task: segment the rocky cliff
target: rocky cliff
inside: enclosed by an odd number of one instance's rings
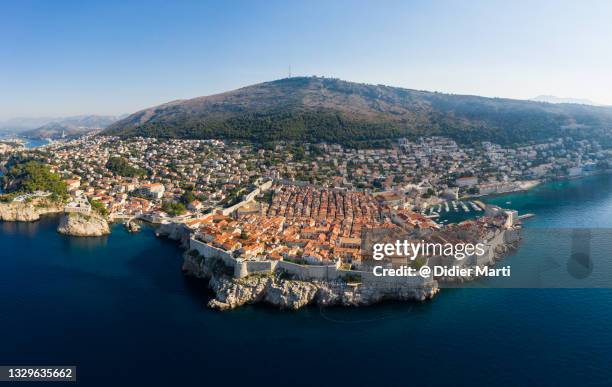
[[[191,231],[185,224],[179,223],[164,223],[159,226],[156,230],[156,235],[166,237],[172,240],[179,241],[181,247],[188,248],[189,244],[189,239]]]
[[[86,215],[74,213],[71,213],[62,215],[57,231],[62,234],[74,236],[100,236],[110,234],[110,228],[108,222],[103,218],[97,215],[92,214],[90,215]]]
[[[188,252],[184,256],[183,270],[186,274],[201,278],[208,279],[210,288],[215,292],[215,298],[208,303],[209,307],[221,310],[233,309],[242,305],[262,302],[286,309],[298,309],[307,305],[330,306],[334,305],[353,306],[370,305],[385,300],[411,300],[422,301],[432,298],[438,291],[437,285],[425,288],[415,288],[411,287],[387,289],[359,284],[349,284],[343,281],[306,281],[284,278],[276,274],[254,275],[239,279],[233,278],[224,266],[219,260],[211,258],[206,259],[192,252]]]
[[[39,220],[41,215],[53,213],[58,213],[63,211],[63,206],[58,203],[54,203],[46,201],[35,201],[31,202],[20,202],[0,203],[0,220],[5,221],[18,221],[29,222]]]

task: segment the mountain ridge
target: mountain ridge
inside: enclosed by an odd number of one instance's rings
[[[545,102],[555,104],[578,104],[596,106],[605,106],[605,105],[594,102],[588,99],[574,98],[569,98],[559,97],[552,95],[539,95],[530,99],[530,101]]]
[[[71,116],[53,120],[36,128],[22,131],[20,135],[31,138],[56,139],[63,136],[72,137],[86,134],[98,129],[103,129],[125,116],[82,115],[77,116]]]
[[[448,94],[380,85],[373,85],[349,82],[333,78],[309,77],[294,77],[256,84],[223,93],[183,100],[177,100],[139,111],[111,125],[101,133],[107,135],[173,138],[216,138],[246,140],[261,142],[278,140],[339,143],[347,145],[377,145],[399,137],[414,137],[422,135],[445,135],[463,142],[486,140],[502,143],[533,140],[567,134],[580,135],[579,131],[606,132],[612,125],[612,108],[585,105],[557,104],[501,98],[491,98],[468,95]]]

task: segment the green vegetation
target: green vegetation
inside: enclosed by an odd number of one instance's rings
[[[264,203],[271,205],[272,203],[274,192],[271,190],[264,192],[261,198],[259,198],[255,199],[259,202]]]
[[[352,284],[357,283],[361,283],[362,281],[361,276],[357,274],[347,274],[342,277],[342,279],[347,283]]]
[[[184,214],[187,211],[185,205],[181,203],[178,203],[169,201],[165,201],[162,205],[162,211],[166,212],[168,215],[172,216],[176,216]]]
[[[237,188],[228,193],[227,197],[220,202],[219,204],[226,208],[230,207],[240,202],[240,201],[242,197],[241,193],[244,191],[244,187],[237,187]]]
[[[247,140],[261,144],[264,149],[272,149],[274,142],[281,141],[338,143],[357,148],[390,146],[393,139],[400,137],[414,138],[431,135],[444,135],[463,143],[490,141],[502,144],[516,144],[546,139],[551,137],[570,136],[580,139],[597,137],[604,144],[612,141],[607,130],[612,124],[612,108],[570,104],[551,104],[527,101],[436,93],[383,86],[352,83],[335,79],[302,77],[285,79],[254,85],[217,97],[213,103],[206,97],[181,103],[144,110],[110,126],[104,133],[109,135],[204,139],[217,138]],[[294,155],[297,160],[304,156],[303,149],[298,149]]]
[[[120,176],[127,177],[136,177],[145,175],[146,171],[137,167],[132,166],[126,158],[120,157],[110,157],[107,163],[106,167],[112,172]]]
[[[409,265],[413,268],[417,270],[419,269],[427,263],[427,261],[425,257],[419,256],[420,257],[416,257],[413,261],[411,261]]]
[[[182,204],[187,205],[197,199],[196,195],[194,194],[192,190],[186,190],[181,196],[180,201]]]
[[[67,185],[58,175],[50,170],[49,166],[40,162],[31,160],[21,162],[13,165],[8,172],[3,178],[3,185],[5,190],[9,193],[31,193],[37,191],[47,191],[52,193],[53,198],[63,198],[67,196]]]
[[[99,214],[105,217],[108,216],[108,211],[106,207],[102,203],[95,200],[90,200],[90,204],[93,210]]]

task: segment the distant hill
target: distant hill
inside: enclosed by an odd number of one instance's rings
[[[539,96],[532,98],[531,101],[543,102],[559,104],[560,103],[579,104],[597,106],[604,106],[594,102],[587,99],[565,98],[558,97],[551,95],[539,95]]]
[[[50,122],[34,129],[23,131],[20,134],[26,137],[33,138],[56,139],[63,137],[72,137],[82,135],[90,132],[96,130],[104,129],[121,117],[113,116],[82,115],[82,116],[67,117]]]
[[[17,133],[21,132],[25,130],[30,130],[39,127],[57,119],[58,118],[46,117],[19,117],[1,121],[0,122],[0,132],[6,132]]]
[[[605,133],[612,127],[612,108],[581,105],[558,105],[530,101],[447,94],[385,86],[353,83],[335,79],[315,77],[294,77],[250,86],[220,94],[171,102],[137,112],[109,126],[103,133],[108,135],[174,138],[215,138],[240,139],[261,142],[281,140],[340,143],[351,146],[374,146],[387,143],[389,139],[405,136],[414,137],[421,135],[446,135],[463,142],[487,140],[503,143],[517,143],[565,134],[581,136]]]

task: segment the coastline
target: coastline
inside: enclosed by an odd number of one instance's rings
[[[359,289],[356,285],[345,282],[309,281],[297,280],[274,275],[269,276],[259,275],[236,279],[230,276],[216,275],[204,259],[190,255],[189,241],[190,229],[183,223],[159,223],[144,219],[138,220],[156,227],[155,235],[177,241],[184,250],[183,257],[183,271],[185,275],[202,279],[216,296],[207,303],[209,307],[221,310],[231,309],[248,304],[265,303],[284,309],[297,309],[307,305],[330,306],[334,305],[353,306],[362,306],[375,304],[385,300],[420,301],[430,300],[437,295],[440,290],[438,284],[427,289],[400,292],[395,295],[366,287]],[[471,277],[462,278],[437,278],[444,284],[459,284],[476,279]],[[496,254],[492,267],[517,246],[510,244],[500,254]],[[569,179],[565,178],[545,181],[543,185],[557,181],[582,179],[605,174],[600,173]],[[60,210],[46,212],[43,214],[59,214]],[[119,219],[112,219],[109,223],[121,223]],[[501,195],[486,195],[496,197]]]
[[[591,177],[608,175],[612,175],[612,170],[606,170],[604,171],[591,172],[587,174],[583,174],[576,176],[557,176],[549,178],[538,180],[539,182],[526,189],[520,189],[503,192],[480,195],[467,195],[461,198],[464,199],[477,199],[475,198],[485,199],[489,197],[496,197],[514,193],[523,192],[528,192],[534,189],[544,185],[557,182],[586,179]]]
[[[307,305],[332,306],[363,306],[376,304],[388,300],[423,302],[432,299],[439,291],[439,282],[464,282],[474,278],[462,278],[450,280],[443,278],[420,279],[400,282],[374,279],[369,272],[342,271],[332,267],[332,277],[327,274],[324,278],[305,276],[299,274],[305,271],[320,270],[315,264],[303,266],[289,262],[283,262],[284,267],[277,271],[255,271],[236,274],[236,268],[250,264],[238,262],[238,267],[233,263],[224,262],[216,257],[206,257],[198,253],[193,244],[192,231],[185,223],[170,222],[158,224],[155,235],[177,241],[184,250],[182,271],[186,275],[203,279],[216,296],[207,303],[210,308],[221,310],[233,309],[248,304],[265,303],[284,309],[298,309]],[[66,221],[83,215],[64,214],[59,221],[58,232],[64,234],[77,237],[98,237],[110,233],[110,229],[106,232],[73,232],[65,225]],[[480,267],[492,266],[503,257],[495,247],[489,261],[474,265]],[[59,208],[45,208],[43,213],[56,214],[61,213],[63,209]],[[506,243],[502,233],[501,247],[507,253]],[[361,279],[355,282],[351,277],[357,274]],[[37,218],[23,218],[34,222]],[[253,265],[260,265],[253,260]]]
[[[33,222],[39,220],[41,216],[49,214],[57,214],[63,212],[63,204],[59,203],[41,202],[10,202],[8,203],[0,203],[0,221],[23,222]]]
[[[341,270],[338,266],[303,265],[282,261],[245,261],[239,258],[234,258],[225,252],[210,246],[193,238],[191,229],[180,223],[167,223],[156,229],[156,236],[178,241],[184,250],[182,271],[186,275],[203,280],[216,296],[207,303],[208,307],[219,310],[230,310],[244,305],[262,303],[285,309],[298,309],[308,305],[326,306],[367,306],[389,300],[422,302],[432,299],[440,290],[440,285],[454,285],[479,279],[471,275],[451,278],[439,277],[376,277],[372,271]],[[467,262],[437,262],[451,267],[476,268],[486,268],[493,267],[501,260],[518,247],[520,236],[517,230],[503,230],[488,242],[490,246],[489,254],[481,261]]]
[[[46,199],[37,199],[30,202],[16,202],[0,203],[0,221],[13,222],[35,222],[40,220],[42,216],[53,215],[59,216],[58,221],[57,232],[61,234],[77,237],[98,237],[110,234],[110,226],[106,219],[99,215],[94,213],[86,214],[65,212],[65,208],[63,203],[50,201]]]

